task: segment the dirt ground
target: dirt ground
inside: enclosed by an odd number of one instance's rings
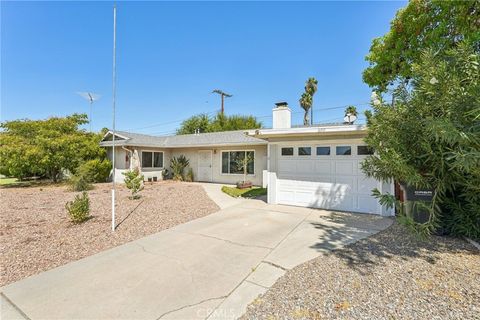
[[[96,184],[94,189],[89,191],[91,219],[81,224],[74,224],[70,221],[65,208],[66,202],[72,200],[77,193],[69,191],[66,186],[55,186],[16,188],[0,188],[1,207],[0,220],[1,287],[24,278],[142,237],[209,214],[219,210],[218,206],[209,198],[201,186],[192,184],[168,181],[145,185],[145,189],[141,193],[142,197],[136,201],[128,199],[129,192],[123,185],[117,186],[116,222],[117,228],[114,234],[111,230],[111,184]]]
[[[472,245],[462,239],[434,236],[426,240],[418,239],[398,223],[394,223],[391,227],[379,233],[338,250],[330,252],[288,271],[276,284],[249,306],[247,312],[242,319],[380,319],[480,319],[480,252]]]

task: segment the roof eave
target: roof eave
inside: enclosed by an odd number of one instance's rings
[[[290,137],[305,136],[312,136],[319,135],[323,136],[336,135],[351,135],[366,134],[367,128],[365,125],[345,125],[341,126],[317,127],[292,128],[282,129],[264,129],[250,130],[245,132],[251,136],[260,138],[277,137],[281,137],[286,136]]]

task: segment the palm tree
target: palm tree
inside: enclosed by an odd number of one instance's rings
[[[345,115],[349,115],[348,114],[352,115],[357,116],[358,113],[356,107],[352,105],[350,106],[348,106],[345,110]]]
[[[357,114],[358,114],[357,110],[355,106],[351,105],[352,106],[348,106],[345,110],[345,117],[347,117],[348,121],[347,123],[349,124],[353,124],[353,123],[356,119]],[[352,117],[353,115],[353,119]]]
[[[309,123],[308,115],[308,111],[311,110],[311,124],[313,124],[313,97],[317,90],[318,81],[313,77],[310,77],[306,82],[305,87],[305,91],[302,95],[299,101],[300,105],[304,110],[305,111],[304,120],[304,125],[308,125]]]
[[[313,97],[316,92],[317,92],[317,88],[318,82],[314,77],[309,77],[306,83],[305,90],[305,91],[309,93],[312,97],[311,116],[312,117],[310,119],[312,126],[314,121],[313,116]]]
[[[304,92],[301,97],[299,101],[300,106],[304,109],[305,113],[304,114],[304,125],[308,125],[309,123],[308,112],[312,106],[312,97],[309,93],[305,92]]]

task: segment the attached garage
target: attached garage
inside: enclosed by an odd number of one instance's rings
[[[376,198],[371,195],[374,188],[378,189],[382,192],[392,192],[392,185],[383,183],[371,178],[366,177],[361,170],[361,161],[372,152],[360,139],[352,139],[308,141],[308,139],[301,142],[285,142],[271,143],[269,151],[270,164],[268,185],[269,189],[269,202],[273,203],[306,207],[385,215],[392,214],[379,204]]]

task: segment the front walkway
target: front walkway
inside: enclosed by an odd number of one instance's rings
[[[391,219],[368,215],[336,213],[327,211],[267,204],[261,201],[233,199],[238,201],[213,214],[97,254],[9,285],[0,289],[2,297],[2,320],[15,316],[33,319],[65,319],[70,318],[101,319],[234,319],[245,312],[247,304],[269,288],[285,271],[319,255],[324,252],[355,241],[384,229],[391,224]]]

